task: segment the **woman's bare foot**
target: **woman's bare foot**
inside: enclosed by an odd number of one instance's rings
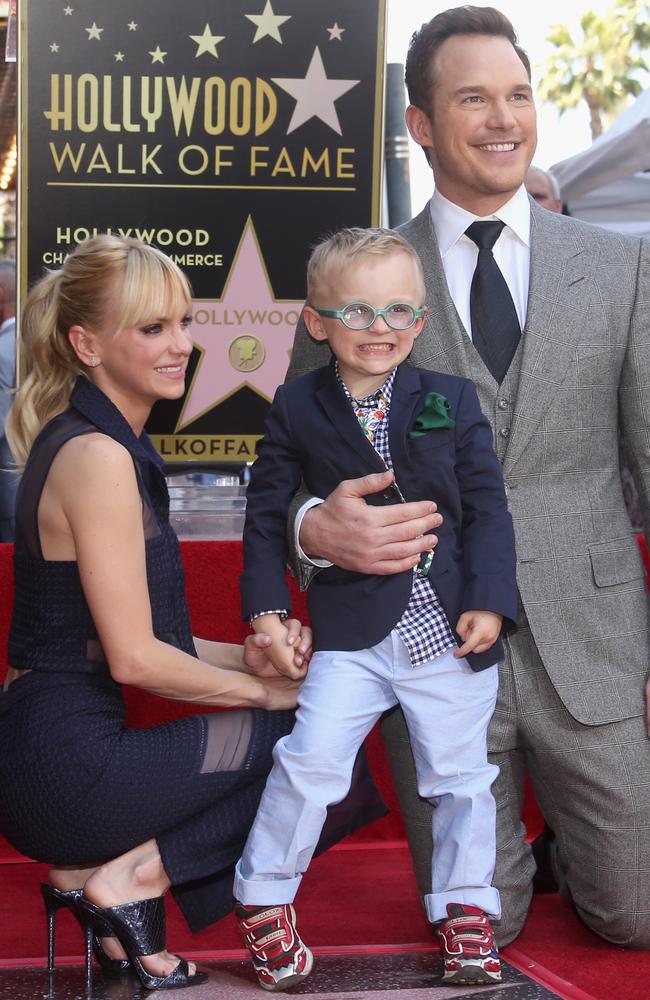
[[[111,907],[162,896],[171,885],[162,862],[156,841],[152,840],[92,871],[84,884],[84,896],[99,907]],[[151,975],[168,976],[178,964],[179,958],[165,950],[156,954],[141,957],[142,964]],[[112,941],[113,949],[116,944],[125,957],[117,939],[102,939],[103,946]],[[195,963],[188,963],[190,976],[196,971]],[[107,953],[114,957],[113,952],[106,947]]]
[[[86,869],[64,868],[51,868],[49,874],[49,880],[51,885],[63,892],[67,892],[76,889],[84,888],[85,884],[98,869],[94,867]],[[114,937],[101,938],[102,947],[108,957],[117,960],[123,960],[127,958],[126,954],[119,941]]]
[[[50,884],[62,892],[66,892],[83,887],[85,883],[94,873],[97,869],[95,867],[83,869],[63,867],[52,867],[48,874]]]

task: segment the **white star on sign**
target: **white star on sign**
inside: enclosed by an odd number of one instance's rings
[[[119,51],[115,53],[114,57],[117,62],[122,62],[124,59],[124,55],[123,53]]]
[[[210,54],[217,58],[219,57],[216,48],[217,44],[225,38],[225,36],[217,36],[212,34],[210,27],[207,23],[202,34],[203,35],[192,35],[188,36],[197,44],[197,50],[195,56],[196,59],[202,54]]]
[[[336,132],[342,134],[338,117],[334,104],[336,100],[360,82],[359,80],[331,80],[327,78],[319,49],[316,46],[306,76],[302,79],[272,78],[273,82],[296,99],[296,105],[287,132],[289,134],[313,117],[317,117]]]
[[[161,50],[159,45],[157,45],[156,49],[152,51],[149,51],[149,53],[152,58],[152,64],[158,62],[164,64],[164,60],[167,54],[168,53]]]
[[[136,31],[138,27],[137,23],[133,21],[130,21],[127,26],[130,32],[131,31]]]
[[[342,34],[346,29],[339,26],[336,21],[333,26],[326,28],[330,36],[329,41],[336,40],[342,41]]]
[[[75,9],[69,6],[68,6],[64,8],[63,9],[64,15],[67,16],[71,16],[74,10]]]
[[[51,43],[50,48],[51,52],[56,53],[58,53],[60,47],[59,44],[55,43]]]
[[[83,29],[88,32],[88,40],[101,40],[101,34],[105,28],[99,28],[96,24],[96,22],[93,22],[92,27]]]
[[[290,15],[287,16],[275,15],[271,5],[270,0],[267,0],[263,13],[258,15],[250,14],[244,16],[256,25],[257,29],[253,42],[255,43],[267,36],[272,38],[282,45],[282,39],[279,32],[279,26],[290,19]]]

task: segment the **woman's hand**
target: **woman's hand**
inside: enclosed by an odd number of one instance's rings
[[[280,674],[267,655],[266,650],[271,644],[272,640],[268,634],[261,632],[247,636],[244,645],[243,660],[248,672],[262,678],[278,678]],[[305,676],[312,651],[312,631],[308,626],[302,625],[298,620],[289,618],[283,623],[287,631],[287,643],[295,647],[293,665],[301,671],[301,677]]]
[[[275,670],[275,677],[258,677],[257,680],[264,690],[264,695],[259,707],[268,710],[281,710],[292,709],[296,707],[298,694],[302,681],[281,676]]]

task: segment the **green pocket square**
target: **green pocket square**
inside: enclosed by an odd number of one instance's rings
[[[431,392],[426,395],[423,408],[415,420],[413,428],[409,433],[409,437],[419,437],[433,430],[455,427],[455,422],[449,415],[450,404],[444,396],[438,393]]]

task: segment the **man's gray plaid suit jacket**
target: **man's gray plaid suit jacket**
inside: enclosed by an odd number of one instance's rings
[[[523,606],[549,678],[572,717],[587,726],[636,717],[644,713],[644,685],[650,661],[649,605],[640,553],[626,513],[619,474],[618,432],[623,431],[633,463],[646,526],[650,524],[650,243],[601,230],[531,205],[531,273],[526,323],[515,359],[503,384],[498,388],[462,327],[448,289],[428,207],[398,230],[417,250],[424,268],[429,316],[410,357],[416,365],[474,379],[483,410],[492,423],[496,449],[502,461],[518,550],[518,583]],[[300,324],[288,376],[293,377],[327,362],[328,348],[313,341]]]

